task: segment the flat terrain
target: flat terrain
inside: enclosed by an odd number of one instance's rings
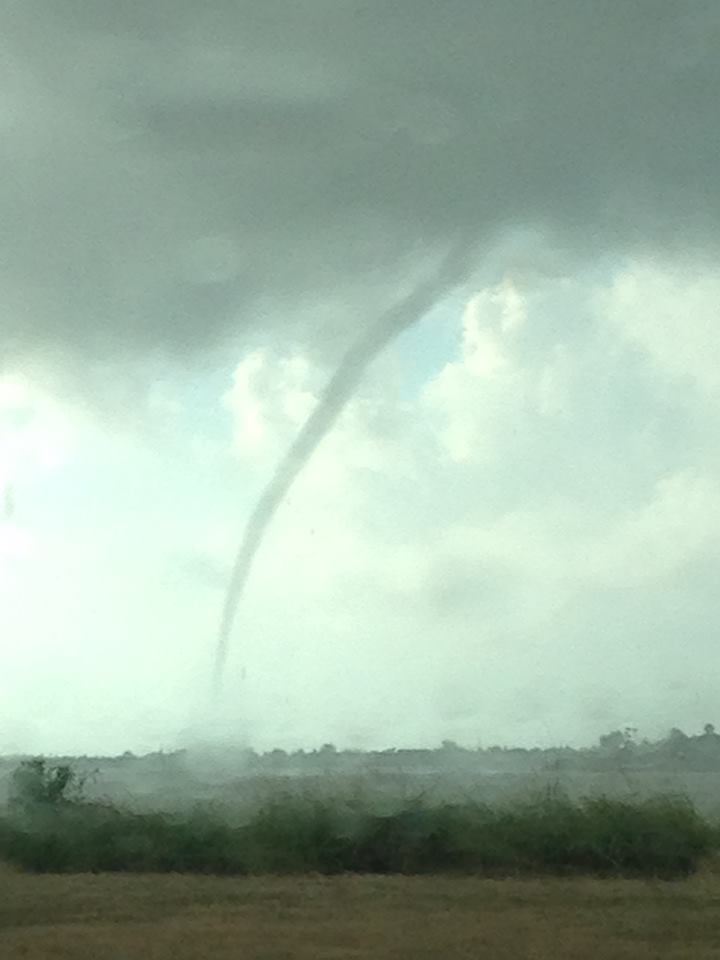
[[[579,879],[488,879],[443,877],[239,878],[227,879],[181,875],[109,875],[31,876],[2,867],[0,871],[0,957],[4,960],[48,958],[55,960],[135,960],[255,958],[262,960],[347,960],[361,958],[405,960],[489,957],[498,960],[605,958],[640,960],[662,957],[701,960],[720,957],[720,875],[709,871],[682,882]]]

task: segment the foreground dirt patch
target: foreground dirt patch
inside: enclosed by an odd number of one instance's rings
[[[709,873],[679,883],[551,879],[495,880],[445,877],[239,878],[122,875],[30,876],[3,869],[0,873],[0,956],[3,960],[49,958],[61,960],[135,960],[197,960],[201,958],[259,958],[263,960],[347,960],[367,957],[376,960],[511,958],[611,958],[641,960],[648,958],[717,958],[720,954],[720,875]]]

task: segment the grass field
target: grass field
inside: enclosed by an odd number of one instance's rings
[[[121,960],[186,960],[254,958],[261,960],[346,960],[364,958],[379,960],[454,960],[487,957],[493,960],[605,958],[636,960],[691,958],[701,960],[720,957],[720,874],[707,869],[683,881],[535,878],[496,880],[439,876],[411,877],[377,876],[224,878],[167,874],[32,875],[0,868],[0,957],[4,960]]]

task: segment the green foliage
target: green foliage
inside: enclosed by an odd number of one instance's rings
[[[237,831],[221,822],[200,814],[182,819],[159,813],[139,814],[102,804],[81,802],[63,807],[37,809],[20,817],[11,817],[0,823],[0,854],[23,868],[37,872],[93,872],[106,871],[246,873],[244,854]]]
[[[288,797],[268,804],[257,811],[243,831],[249,866],[252,872],[273,873],[317,872],[332,874],[352,869],[350,850],[350,834],[340,807],[329,802]]]
[[[701,859],[720,845],[720,831],[702,819],[687,800],[663,796],[644,802],[596,797],[574,802],[557,790],[501,807],[476,802],[427,806],[419,802],[383,815],[357,804],[281,797],[255,811],[244,823],[234,825],[207,810],[198,809],[188,816],[134,812],[106,804],[67,800],[66,792],[73,779],[64,780],[42,765],[24,764],[18,780],[26,802],[14,805],[0,823],[0,855],[28,870],[43,872],[109,871],[182,871],[226,874],[316,872],[416,873],[458,871],[489,874],[548,873],[583,873],[677,877],[693,873]]]
[[[16,807],[31,808],[38,806],[53,806],[79,799],[84,782],[68,764],[49,766],[44,758],[35,758],[22,762],[12,774],[10,792],[11,803]]]
[[[480,804],[449,805],[401,812],[389,817],[368,819],[354,849],[355,869],[377,872],[415,873],[454,870],[489,873],[543,872],[673,876],[690,874],[717,843],[713,830],[686,801],[666,798],[640,803],[604,798],[584,799],[577,804],[560,795],[547,794],[518,804],[496,807]]]

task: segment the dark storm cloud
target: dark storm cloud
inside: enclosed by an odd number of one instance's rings
[[[548,231],[560,245],[589,258],[608,251],[708,252],[718,244],[720,193],[716,190],[720,141],[720,12],[713,2],[522,0],[399,0],[395,3],[336,0],[189,3],[182,0],[10,0],[0,17],[2,54],[0,258],[4,345],[10,356],[48,350],[53,358],[191,357],[208,344],[239,343],[280,335],[311,343],[319,334],[294,308],[298,300],[330,293],[349,307],[324,334],[349,342],[362,300],[372,290],[389,300],[400,278],[434,260],[458,234],[472,233],[489,248],[507,226],[530,225]]]

